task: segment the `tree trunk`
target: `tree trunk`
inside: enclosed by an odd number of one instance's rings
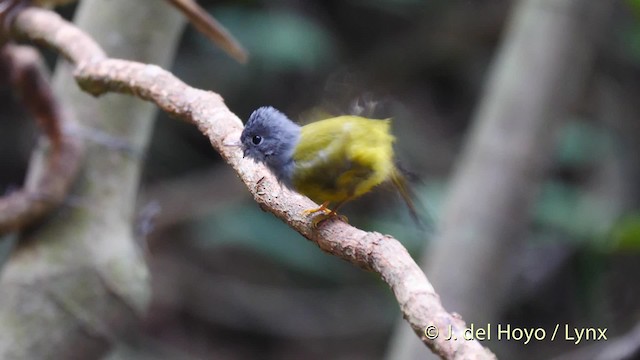
[[[131,327],[145,310],[150,296],[148,273],[141,247],[136,244],[132,230],[132,221],[142,160],[151,132],[156,109],[153,105],[129,96],[107,95],[98,100],[81,92],[75,83],[67,65],[61,61],[53,80],[54,91],[69,115],[73,115],[79,124],[79,128],[67,129],[85,140],[87,153],[81,174],[67,203],[36,228],[21,234],[18,244],[0,276],[0,359],[98,359],[108,350],[111,343]],[[164,2],[156,0],[84,0],[78,7],[75,23],[96,39],[110,56],[150,62],[167,68],[173,58],[183,23],[178,13]],[[48,147],[42,142],[34,153],[28,177],[28,186],[41,176],[42,155]]]
[[[594,55],[594,41],[613,2],[584,0],[522,0],[515,4],[504,39],[493,66],[484,95],[480,102],[465,146],[455,173],[434,244],[425,254],[423,264],[446,309],[461,314],[467,323],[482,327],[495,320],[503,301],[503,287],[510,249],[525,236],[531,208],[541,181],[551,157],[562,116],[567,115],[569,106],[577,99],[589,74]],[[389,359],[425,359],[431,356],[405,328],[400,326],[389,350]]]

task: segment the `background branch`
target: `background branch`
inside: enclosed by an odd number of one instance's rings
[[[235,173],[227,171],[220,166],[195,173],[188,174],[174,179],[169,179],[146,189],[141,195],[140,205],[144,207],[148,204],[157,203],[161,210],[152,220],[154,232],[159,232],[186,221],[203,217],[217,209],[221,209],[247,196],[246,190],[238,180]]]
[[[78,119],[79,125],[70,131],[75,140],[93,139],[88,133],[106,134],[129,145],[127,151],[86,140],[86,160],[72,192],[75,206],[68,202],[37,228],[21,234],[19,244],[5,265],[0,278],[0,359],[100,358],[118,338],[137,324],[137,320],[146,308],[150,295],[147,269],[141,252],[134,240],[131,227],[141,164],[140,155],[145,148],[150,135],[155,108],[129,97],[113,96],[97,101],[78,90],[67,65],[62,61],[53,80],[54,92],[63,105]],[[182,26],[179,14],[163,2],[152,0],[86,0],[81,2],[76,14],[76,23],[99,41],[115,56],[151,61],[167,66],[172,58]],[[55,33],[58,41],[68,44],[62,53],[67,59],[91,61],[104,57],[104,52],[81,31],[65,22],[53,13],[45,10],[27,9],[32,16],[17,15],[30,26],[39,26],[40,31]],[[38,146],[30,166],[26,187],[31,188],[43,180],[46,167],[45,146]]]
[[[0,60],[5,66],[3,70],[20,98],[37,122],[45,136],[43,148],[49,149],[45,155],[43,176],[29,188],[16,190],[0,199],[0,235],[21,229],[44,216],[62,203],[78,171],[82,155],[81,141],[70,134],[74,123],[69,118],[70,114],[61,110],[52,93],[48,81],[47,72],[42,59],[36,50],[30,47],[7,44],[0,51]]]
[[[86,91],[96,95],[108,92],[121,92],[152,101],[169,114],[195,124],[209,139],[212,145],[235,170],[262,208],[271,212],[326,251],[364,269],[375,271],[388,283],[395,295],[405,317],[415,332],[421,336],[426,325],[434,324],[444,331],[450,327],[461,338],[466,325],[459,317],[447,313],[443,308],[437,295],[423,273],[400,243],[391,237],[359,230],[339,221],[333,221],[315,231],[308,218],[302,215],[302,210],[314,206],[311,200],[284,190],[264,167],[243,159],[238,148],[227,145],[236,141],[242,129],[242,123],[225,105],[217,94],[191,88],[158,66],[112,59],[96,61],[97,57],[79,50],[77,54],[73,51],[77,44],[72,48],[67,43],[59,41],[55,31],[45,31],[37,25],[42,21],[32,21],[32,17],[54,16],[39,10],[32,9],[24,12],[18,16],[15,26],[22,38],[29,39],[32,33],[34,37],[67,54],[77,65],[75,76],[80,86]],[[441,337],[431,340],[422,336],[422,340],[437,354],[446,359],[493,358],[492,354],[475,341],[450,342]],[[64,32],[65,24],[59,30]]]

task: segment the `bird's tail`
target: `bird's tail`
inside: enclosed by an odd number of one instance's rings
[[[414,200],[418,200],[416,195],[411,188],[406,179],[403,173],[401,168],[396,167],[391,175],[391,179],[393,184],[405,202],[409,210],[410,214],[412,218],[420,228],[425,229],[429,227],[425,223],[417,210]],[[429,225],[431,225],[431,221],[429,221]]]

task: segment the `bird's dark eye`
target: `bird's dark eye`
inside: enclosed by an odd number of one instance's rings
[[[254,145],[258,145],[262,142],[263,138],[259,135],[255,135],[254,137],[253,135],[252,142]]]

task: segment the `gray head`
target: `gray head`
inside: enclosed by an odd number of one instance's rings
[[[272,107],[261,107],[253,112],[249,118],[241,135],[241,142],[244,156],[252,158],[256,161],[265,163],[281,182],[290,187],[291,187],[291,178],[294,165],[292,157],[300,136],[300,126],[294,123],[284,114]]]

